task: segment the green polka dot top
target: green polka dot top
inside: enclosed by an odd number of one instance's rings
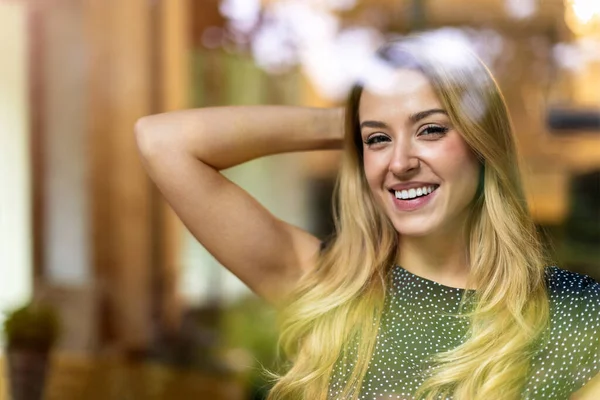
[[[390,289],[387,296],[378,334],[376,347],[360,391],[359,400],[399,399],[414,399],[413,394],[424,379],[420,374],[425,366],[425,360],[429,355],[450,349],[462,343],[468,330],[469,320],[442,315],[446,313],[458,313],[459,303],[465,289],[449,287],[413,274],[397,265],[392,271]],[[522,392],[522,399],[535,400],[565,400],[593,377],[600,372],[600,284],[588,276],[552,266],[545,268],[551,307],[551,322],[545,339],[537,348],[526,384]],[[346,378],[353,367],[356,354],[356,343],[351,341],[344,356],[338,359],[330,379],[329,390],[329,399],[338,399]]]

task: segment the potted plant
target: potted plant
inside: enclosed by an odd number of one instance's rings
[[[53,307],[39,302],[34,302],[18,308],[8,313],[4,322],[4,332],[6,343],[6,352],[8,364],[8,376],[12,400],[39,400],[43,399],[43,394],[49,362],[50,353],[59,336],[60,325],[57,313]]]
[[[223,350],[229,354],[228,360],[239,368],[243,366],[248,367],[246,378],[250,388],[250,398],[256,400],[262,400],[266,398],[272,385],[263,372],[263,366],[272,371],[281,373],[281,360],[277,354],[277,348],[278,330],[275,310],[255,295],[251,294],[240,299],[225,309],[223,315],[221,323],[221,333],[223,337]]]

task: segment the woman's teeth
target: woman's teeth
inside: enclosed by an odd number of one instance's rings
[[[398,191],[395,191],[395,197],[398,199],[412,199],[417,197],[424,196],[429,194],[433,191],[437,189],[437,186],[427,186],[420,188]]]

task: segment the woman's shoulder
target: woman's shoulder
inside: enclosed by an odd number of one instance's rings
[[[600,283],[590,276],[585,274],[564,269],[554,265],[546,267],[546,277],[548,290],[551,301],[556,305],[562,309],[571,311],[577,314],[581,317],[582,313],[600,321]]]
[[[561,373],[571,382],[569,388],[573,392],[579,389],[594,376],[600,373],[600,342],[598,338],[600,331],[600,283],[588,275],[571,271],[555,266],[548,266],[546,270],[546,274],[551,306],[551,323],[549,351],[543,353],[545,358],[553,360],[552,364],[561,368]],[[570,371],[569,376],[565,375],[565,371]]]
[[[600,283],[590,276],[585,274],[572,271],[553,265],[551,266],[547,266],[545,270],[548,286],[550,293],[554,293],[558,295],[570,295],[579,297],[584,296],[596,297],[600,296]]]

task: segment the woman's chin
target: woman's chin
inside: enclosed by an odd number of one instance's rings
[[[399,236],[404,237],[409,237],[420,238],[429,236],[431,233],[431,231],[407,231],[405,230],[399,231],[397,229]]]
[[[405,223],[394,224],[396,230],[400,236],[411,237],[423,237],[428,236],[437,231],[434,226],[426,226],[415,224],[415,226],[411,226]]]

